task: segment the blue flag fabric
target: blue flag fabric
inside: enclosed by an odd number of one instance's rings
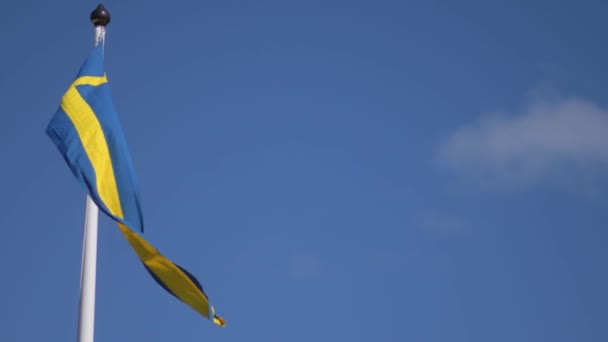
[[[103,65],[103,47],[100,43],[89,55],[82,66],[77,77],[64,96],[60,107],[47,128],[47,135],[52,139],[68,164],[73,174],[85,187],[99,208],[107,215],[133,229],[143,232],[144,228],[137,179],[117,112],[114,107]]]
[[[167,291],[219,326],[225,326],[224,319],[216,315],[199,281],[190,273],[161,254],[137,232],[144,232],[144,223],[137,179],[125,137],[113,102],[103,64],[103,43],[99,43],[91,52],[81,67],[77,76],[64,95],[60,106],[47,127],[46,132],[58,149],[76,178],[85,188],[100,210],[116,222],[120,230],[153,278]]]

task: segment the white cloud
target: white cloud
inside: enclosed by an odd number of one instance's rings
[[[585,100],[575,99],[562,99],[550,101],[536,101],[527,106],[521,113],[509,115],[503,114],[493,114],[484,116],[472,123],[459,128],[444,141],[439,148],[438,161],[442,166],[473,176],[479,181],[487,183],[524,184],[536,181],[549,180],[563,182],[564,180],[571,185],[575,178],[590,178],[600,169],[604,171],[608,164],[608,110]]]
[[[460,237],[469,234],[472,230],[472,226],[459,217],[451,215],[435,210],[431,210],[424,212],[418,216],[416,224],[419,228],[422,231],[429,234],[435,238],[443,239]]]
[[[310,251],[295,251],[284,241],[277,238],[265,238],[257,241],[254,241],[235,256],[234,260],[237,267],[253,276],[263,278],[273,277],[274,278],[290,278],[297,281],[305,281],[322,279],[326,279],[337,274],[335,267],[318,253]]]

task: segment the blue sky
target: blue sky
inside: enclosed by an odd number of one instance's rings
[[[114,17],[107,34],[106,68],[142,188],[147,237],[160,251],[198,276],[228,327],[218,328],[169,295],[151,279],[109,218],[100,219],[96,325],[97,341],[457,341],[608,341],[607,243],[608,195],[608,78],[605,15],[608,5],[600,1],[528,1],[514,2],[458,1],[108,1],[104,2]],[[7,0],[0,4],[2,130],[0,152],[3,158],[0,199],[0,257],[3,262],[0,341],[74,340],[76,333],[84,193],[43,131],[93,43],[93,29],[87,18],[98,2]]]

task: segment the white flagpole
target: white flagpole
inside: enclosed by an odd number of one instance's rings
[[[78,328],[78,342],[94,342],[94,336],[95,300],[96,280],[98,225],[98,208],[91,198],[87,195],[86,200],[85,220],[82,259],[80,298]]]
[[[81,271],[80,296],[78,327],[78,342],[94,342],[94,335],[95,303],[96,277],[98,234],[98,208],[91,198],[87,195],[86,202],[84,232]],[[91,14],[91,20],[95,27],[95,47],[99,44],[104,44],[105,36],[105,26],[109,23],[110,19],[109,12],[100,4]]]

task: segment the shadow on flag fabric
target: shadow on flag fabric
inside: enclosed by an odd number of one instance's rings
[[[138,184],[133,165],[117,113],[114,107],[103,64],[103,42],[95,47],[82,65],[77,77],[63,96],[60,106],[47,127],[46,133],[53,141],[74,175],[87,191],[100,210],[116,222],[120,230],[151,276],[167,291],[219,326],[225,326],[225,320],[217,315],[201,285],[195,277],[183,268],[166,258],[141,236],[138,232],[144,233],[144,225]]]

